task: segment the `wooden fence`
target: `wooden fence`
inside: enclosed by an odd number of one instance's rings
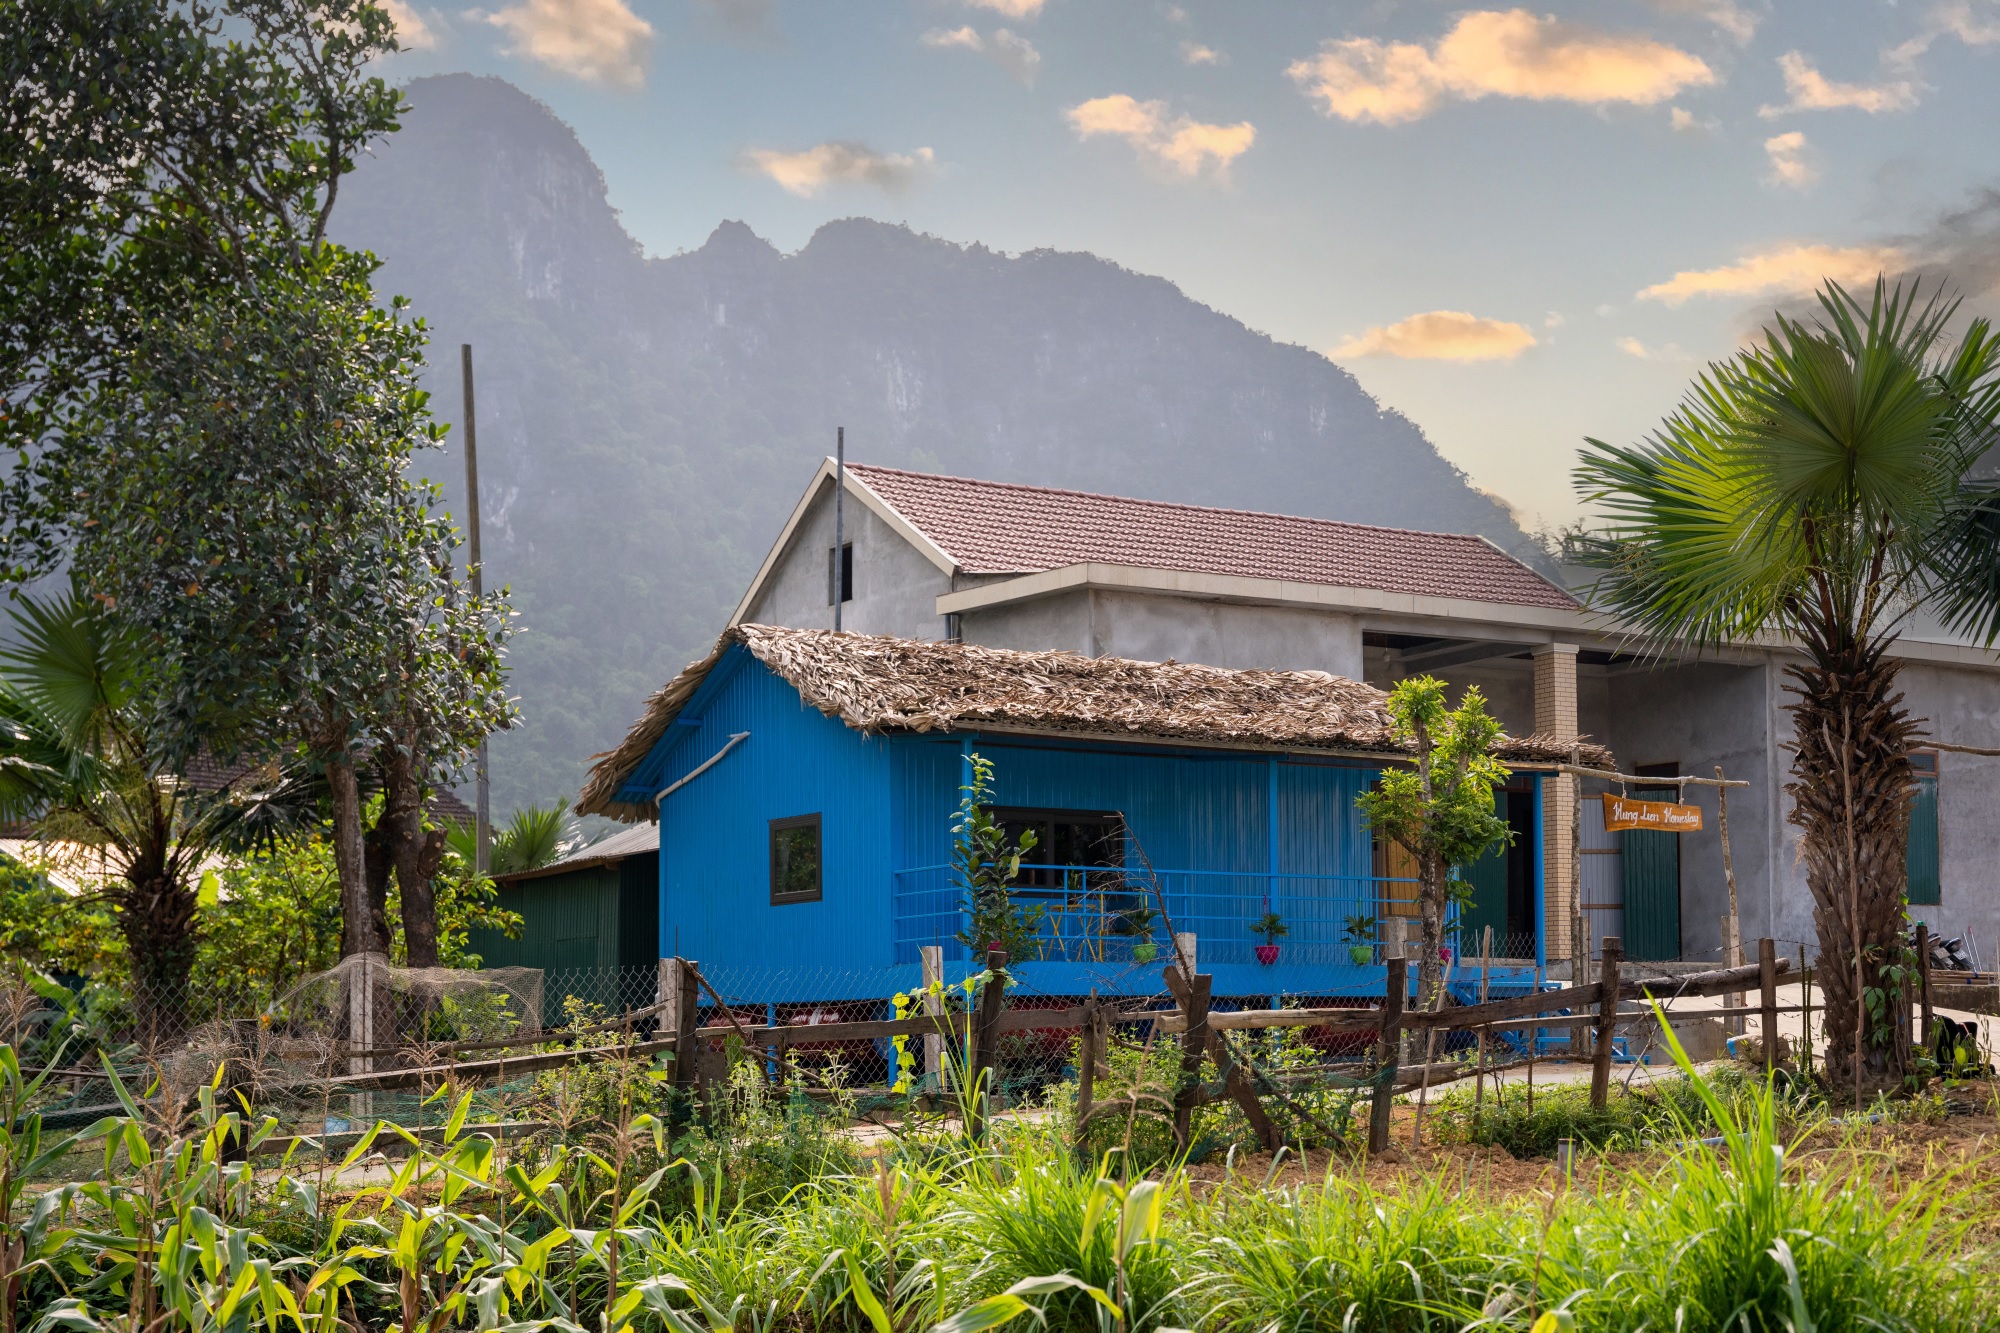
[[[358,1091],[498,1081],[579,1062],[702,1051],[731,1036],[778,1068],[788,1068],[794,1047],[920,1036],[951,1040],[969,1064],[963,1086],[982,1092],[992,1086],[1001,1037],[1013,1031],[1077,1031],[1078,1134],[1095,1118],[1124,1106],[1124,1100],[1099,1104],[1094,1095],[1116,1027],[1150,1023],[1157,1035],[1179,1035],[1181,1077],[1169,1108],[1177,1138],[1185,1147],[1196,1108],[1222,1099],[1237,1103],[1266,1148],[1279,1146],[1265,1100],[1285,1100],[1285,1090],[1238,1060],[1224,1033],[1296,1027],[1372,1039],[1370,1151],[1387,1147],[1390,1108],[1396,1095],[1460,1079],[1498,1074],[1528,1061],[1487,1059],[1498,1033],[1570,1029],[1573,1054],[1591,1059],[1591,1102],[1601,1107],[1608,1097],[1616,1026],[1641,1017],[1620,1004],[1756,993],[1756,1002],[1701,1010],[1694,1018],[1759,1016],[1763,1034],[1775,1034],[1779,1013],[1799,1012],[1802,1006],[1777,1004],[1776,985],[1793,968],[1769,939],[1759,941],[1757,963],[1665,978],[1627,979],[1620,940],[1606,937],[1597,981],[1469,1006],[1453,1005],[1424,1011],[1408,1008],[1408,959],[1390,958],[1382,1000],[1368,1007],[1218,1011],[1211,1008],[1211,976],[1170,964],[1162,976],[1174,1007],[1093,997],[1064,1008],[1007,1007],[1005,987],[985,985],[975,1009],[890,1020],[777,1025],[742,1023],[689,960],[668,960],[659,1003],[614,1023],[538,1038],[598,1036],[616,1030],[619,1038],[560,1051],[532,1050],[463,1061],[450,1049],[447,1061],[346,1075],[331,1080],[336,1089]],[[1479,1035],[1477,1060],[1403,1063],[1405,1037],[1434,1045],[1439,1034],[1468,1031]],[[675,1060],[675,1083],[698,1095],[714,1075],[707,1061]],[[981,1131],[986,1097],[967,1098],[968,1130]],[[700,1024],[701,993],[706,991],[722,1021]],[[1005,971],[1007,955],[995,949],[986,958],[989,976]],[[1199,1078],[1204,1055],[1213,1060],[1220,1077],[1206,1084]],[[1765,1040],[1762,1054],[1767,1066],[1777,1059],[1777,1043]]]

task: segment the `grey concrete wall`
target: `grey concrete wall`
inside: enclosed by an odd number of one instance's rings
[[[1938,906],[1913,906],[1910,914],[1946,937],[1971,933],[1984,967],[1992,968],[2000,954],[2000,817],[2000,758],[1943,753],[1938,756],[1942,901]],[[1991,672],[1939,666],[1905,664],[1899,674],[1908,709],[1928,737],[1949,743],[2000,749],[2000,691]],[[1803,873],[1797,875],[1797,896],[1806,898]]]
[[[1093,656],[1089,592],[1071,591],[1056,595],[964,614],[961,618],[961,633],[965,642],[991,647],[1028,651],[1065,650]]]
[[[1678,773],[1711,776],[1719,763],[1727,777],[1749,781],[1751,786],[1730,791],[1729,822],[1743,936],[1747,942],[1766,934],[1785,941],[1812,940],[1809,921],[1802,934],[1787,902],[1774,902],[1772,888],[1782,839],[1781,773],[1772,765],[1768,666],[1694,665],[1654,668],[1624,668],[1604,677],[1604,709],[1597,733],[1612,749],[1627,773],[1642,765],[1676,763]],[[1704,830],[1681,836],[1681,946],[1685,956],[1718,958],[1723,943],[1720,919],[1729,908],[1720,839],[1717,789],[1689,787],[1685,799],[1703,809]]]
[[[844,536],[854,547],[853,598],[843,608],[844,630],[925,640],[945,638],[945,619],[935,611],[936,598],[950,590],[950,578],[850,493],[843,510]],[[746,618],[752,622],[797,627],[832,628],[833,609],[828,600],[827,560],[833,541],[832,487],[828,485],[810,507]]]
[[[1077,590],[1024,603],[971,613],[962,618],[966,641],[1019,649],[1068,649],[1086,654],[1149,661],[1174,660],[1235,669],[1318,670],[1358,680],[1363,669],[1359,621],[1343,614],[1214,602],[1159,594]]]

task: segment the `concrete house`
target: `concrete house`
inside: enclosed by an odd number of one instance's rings
[[[835,552],[835,464],[828,459],[813,476],[733,614],[732,623],[831,628],[838,594],[842,629],[914,639],[1236,668],[1323,671],[1386,689],[1403,676],[1429,672],[1459,687],[1477,684],[1510,734],[1601,743],[1629,774],[1725,774],[1752,784],[1731,793],[1726,813],[1743,936],[1814,946],[1812,911],[1787,814],[1786,644],[1762,641],[1694,655],[1656,652],[1543,576],[1479,538],[1192,506],[849,465],[841,507],[843,549]],[[1704,807],[1703,833],[1603,832],[1599,782],[1563,777],[1508,796],[1510,816],[1540,823],[1542,920],[1512,923],[1536,931],[1549,958],[1571,957],[1577,936],[1622,935],[1631,957],[1717,959],[1729,897],[1714,789],[1690,789],[1685,800]],[[1944,936],[1966,935],[1983,962],[2000,953],[2000,834],[1992,792],[2000,760],[1929,751],[1918,756],[1922,789],[1913,810],[1910,911]],[[2000,748],[2000,655],[1916,628],[1896,644],[1908,706],[1937,741]]]

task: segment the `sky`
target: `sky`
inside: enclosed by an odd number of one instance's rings
[[[739,219],[788,252],[830,219],[863,215],[1012,253],[1041,248],[1087,251],[1151,275],[1277,339],[1322,351],[1421,427],[1475,483],[1513,505],[1526,527],[1561,526],[1579,514],[1569,475],[1584,436],[1631,443],[1656,426],[1707,361],[1730,354],[1779,308],[1796,310],[1823,277],[1867,285],[1883,270],[1949,281],[1974,309],[2000,306],[2000,0],[1586,0],[1516,9],[1409,0],[1327,3],[1236,0],[533,0],[472,9],[390,0],[407,50],[385,63],[392,79],[460,69],[503,76],[543,100],[574,128],[603,171],[626,228],[656,256],[699,247],[721,219]]]

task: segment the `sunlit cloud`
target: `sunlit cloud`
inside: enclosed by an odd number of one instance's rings
[[[1909,263],[1906,255],[1894,246],[1835,247],[1826,245],[1789,245],[1746,256],[1734,263],[1706,270],[1684,270],[1637,293],[1638,297],[1677,306],[1694,296],[1731,296],[1766,293],[1805,295],[1829,279],[1851,286],[1872,282],[1878,274],[1899,272]]]
[[[1763,144],[1771,169],[1771,179],[1775,183],[1795,188],[1803,188],[1818,178],[1819,171],[1806,157],[1807,139],[1802,132],[1792,131],[1767,138]]]
[[[1791,101],[1781,105],[1765,105],[1759,114],[1768,118],[1805,110],[1855,109],[1874,114],[1905,110],[1915,105],[1918,99],[1917,86],[1912,78],[1897,78],[1874,84],[1841,83],[1828,79],[1797,50],[1781,55],[1778,61]]]
[[[482,17],[511,34],[512,40],[505,51],[585,81],[635,87],[643,83],[653,32],[652,26],[632,12],[622,0],[524,0],[519,4]]]
[[[1035,18],[1043,8],[1047,0],[964,0],[971,7],[988,10],[1014,20],[1026,20]]]
[[[742,155],[741,164],[745,169],[767,177],[789,193],[801,198],[815,197],[833,184],[860,184],[873,186],[893,194],[915,185],[931,173],[935,166],[933,149],[925,146],[907,154],[881,153],[855,141],[833,141],[800,151],[749,149]]]
[[[1189,66],[1212,66],[1226,63],[1226,56],[1212,47],[1192,41],[1183,41],[1180,45],[1180,52],[1183,63]]]
[[[1025,86],[1032,87],[1040,70],[1041,54],[1031,42],[1005,28],[996,29],[991,35],[983,35],[970,26],[947,30],[930,30],[921,37],[922,44],[937,49],[963,49],[985,56]]]
[[[1625,354],[1640,360],[1678,362],[1691,359],[1679,345],[1671,342],[1656,348],[1649,348],[1636,337],[1624,336],[1614,340],[1614,345]]]
[[[1514,358],[1538,343],[1532,331],[1520,323],[1478,317],[1466,312],[1445,310],[1417,314],[1392,325],[1373,327],[1335,347],[1330,355],[1337,359],[1377,356],[1411,359],[1463,361],[1505,360]]]
[[[1185,115],[1169,118],[1167,104],[1157,100],[1141,102],[1123,93],[1092,99],[1067,110],[1065,115],[1080,139],[1106,135],[1125,139],[1145,158],[1184,177],[1193,178],[1206,172],[1218,176],[1226,175],[1229,165],[1254,144],[1256,130],[1248,120],[1230,125],[1203,123]]]
[[[1714,84],[1717,76],[1700,57],[1649,37],[1614,33],[1517,10],[1467,12],[1434,46],[1356,38],[1325,41],[1318,56],[1292,63],[1286,72],[1327,117],[1389,125],[1421,118],[1449,99],[1473,100],[1493,96],[1597,105],[1615,103],[1654,105],[1687,88]]]
[[[430,27],[417,9],[405,0],[377,0],[379,7],[387,13],[395,25],[398,45],[403,50],[431,50],[439,46],[439,34]]]

